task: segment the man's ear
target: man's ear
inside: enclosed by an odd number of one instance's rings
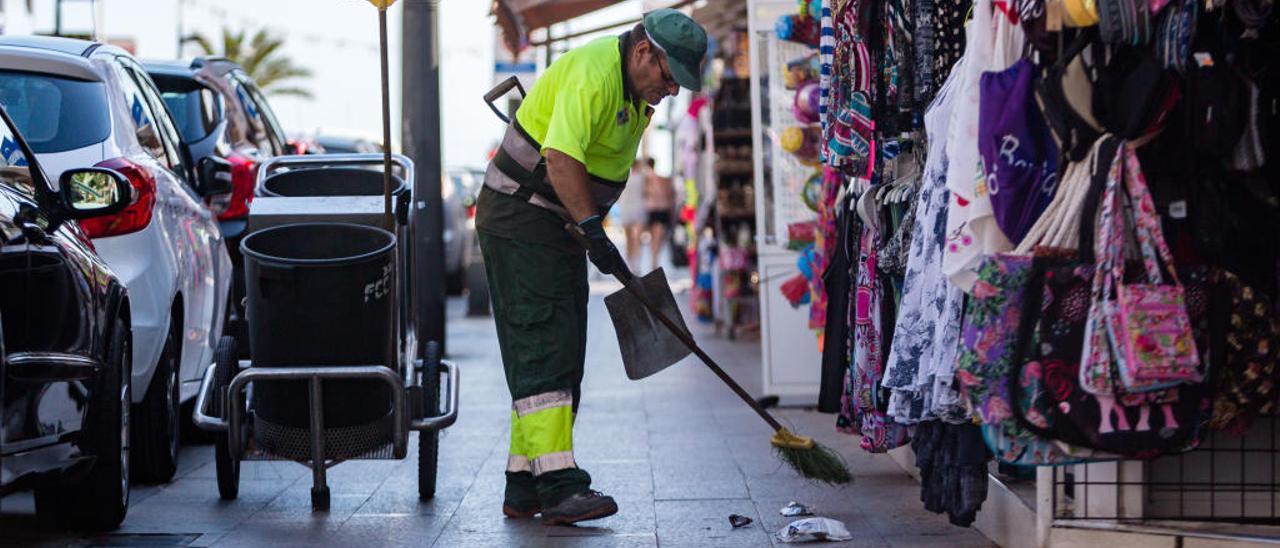
[[[644,56],[649,54],[652,47],[652,44],[646,39],[642,39],[637,41],[633,50],[635,57],[634,61],[638,61],[644,58]]]

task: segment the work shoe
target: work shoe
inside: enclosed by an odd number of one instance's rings
[[[542,511],[541,504],[537,502],[527,503],[518,503],[511,501],[504,500],[502,511],[507,518],[524,519],[532,518]]]
[[[618,509],[617,505],[613,498],[593,490],[588,490],[571,496],[552,507],[542,510],[542,521],[544,525],[567,525],[583,521],[598,519],[614,515]]]

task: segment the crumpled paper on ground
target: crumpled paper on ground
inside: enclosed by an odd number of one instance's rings
[[[812,510],[807,506],[795,501],[790,501],[787,505],[780,509],[780,514],[787,517],[793,517],[812,516],[813,514]]]
[[[845,541],[854,538],[842,522],[829,518],[815,517],[794,521],[776,533],[775,537],[780,541],[786,543],[793,543],[815,541]]]

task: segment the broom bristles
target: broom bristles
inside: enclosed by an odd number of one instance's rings
[[[811,448],[799,448],[774,446],[777,457],[787,464],[803,477],[833,485],[847,484],[851,481],[852,477],[843,460],[836,452],[816,442]]]

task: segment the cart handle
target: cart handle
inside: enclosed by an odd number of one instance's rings
[[[197,394],[193,412],[193,423],[202,430],[212,432],[225,432],[229,429],[224,413],[222,418],[209,415],[207,411],[207,395],[211,392],[215,371],[219,364],[214,363],[207,368],[203,376],[200,388]]]
[[[255,196],[260,195],[265,180],[277,171],[284,169],[320,168],[329,167],[377,167],[381,170],[384,160],[383,153],[348,153],[344,154],[295,155],[280,155],[265,160],[258,166],[254,189]],[[392,154],[392,165],[400,169],[404,180],[413,185],[415,174],[414,162],[403,154]]]
[[[445,412],[438,416],[411,420],[408,428],[415,431],[423,431],[442,430],[456,423],[459,405],[460,373],[458,367],[450,361],[441,359],[440,363],[449,379],[447,405]],[[415,367],[421,369],[422,364],[421,360],[415,360]]]
[[[517,76],[511,76],[500,83],[484,95],[484,100],[489,107],[495,114],[499,118],[505,123],[510,124],[511,122],[510,118],[495,106],[494,102],[507,94],[513,89],[518,89],[522,98],[527,95]]]

